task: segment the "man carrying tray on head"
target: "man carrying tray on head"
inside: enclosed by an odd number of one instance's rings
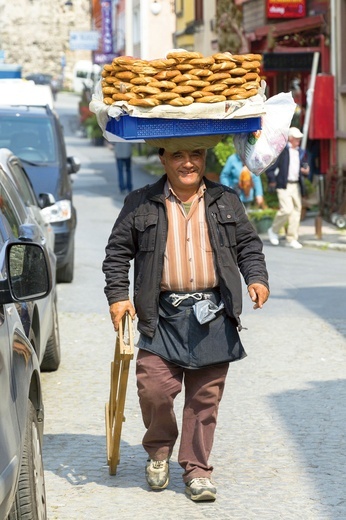
[[[206,149],[215,145],[220,136],[164,139],[149,142],[159,148],[159,155],[165,174],[154,184],[146,186],[129,194],[115,223],[107,245],[103,269],[106,279],[105,291],[110,307],[111,318],[116,331],[123,315],[128,311],[133,319],[137,313],[140,336],[136,366],[138,395],[146,432],[143,438],[143,446],[147,453],[146,478],[152,490],[161,490],[167,487],[169,480],[169,461],[179,433],[172,403],[184,384],[185,396],[178,461],[182,468],[186,494],[194,501],[216,500],[216,489],[211,480],[213,468],[208,462],[212,447],[218,411],[230,362],[246,357],[238,332],[241,328],[242,288],[239,270],[244,278],[255,309],[261,308],[269,297],[268,278],[261,242],[248,219],[243,206],[234,190],[207,180],[204,176],[206,155]],[[129,267],[134,258],[134,306],[129,299]]]

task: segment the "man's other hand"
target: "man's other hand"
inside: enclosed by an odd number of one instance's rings
[[[133,305],[130,300],[125,300],[123,301],[116,302],[110,305],[109,309],[113,325],[115,331],[118,331],[120,321],[127,312],[128,312],[133,320],[135,318],[136,312]]]
[[[269,291],[266,286],[263,285],[259,283],[255,283],[248,286],[248,292],[251,299],[255,303],[253,307],[255,309],[262,308],[264,304],[268,299],[269,295]]]

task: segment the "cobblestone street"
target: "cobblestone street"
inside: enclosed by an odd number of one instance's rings
[[[172,456],[170,485],[163,493],[148,490],[144,475],[146,457],[141,445],[144,430],[138,404],[134,373],[135,361],[131,362],[121,446],[121,457],[116,476],[110,476],[106,460],[105,405],[109,398],[110,364],[113,357],[115,337],[103,291],[104,282],[101,267],[106,241],[123,200],[117,192],[114,158],[111,149],[93,147],[84,139],[74,136],[72,123],[68,126],[76,100],[62,97],[60,104],[69,152],[82,158],[82,168],[74,180],[74,198],[78,216],[76,243],[76,269],[73,284],[59,284],[59,311],[62,357],[62,364],[57,372],[42,374],[45,418],[44,455],[49,520],[178,520],[182,519],[287,520],[346,520],[345,482],[346,466],[345,424],[346,420],[346,349],[345,300],[346,278],[345,256],[343,252],[304,248],[300,251],[265,246],[271,285],[271,299],[261,311],[253,311],[244,286],[244,302],[242,338],[248,357],[231,365],[222,402],[211,461],[215,467],[213,476],[218,492],[215,503],[193,503],[185,496],[180,467],[177,463],[177,446]],[[135,188],[150,181],[136,164],[134,172]],[[179,418],[182,400],[178,396],[176,410]]]

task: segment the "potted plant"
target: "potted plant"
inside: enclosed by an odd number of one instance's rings
[[[259,234],[266,233],[271,226],[276,213],[278,209],[271,208],[267,208],[263,209],[257,208],[259,209],[248,209],[248,215],[249,219],[252,223],[256,230]]]
[[[104,139],[101,127],[99,125],[95,114],[92,114],[91,116],[86,119],[84,124],[85,124],[87,136],[91,139],[93,144],[96,146],[103,146],[104,144]]]
[[[206,164],[206,176],[207,178],[216,182],[219,182],[220,173],[228,157],[235,152],[235,149],[232,136],[228,136],[221,141],[212,149],[208,149],[207,153]]]

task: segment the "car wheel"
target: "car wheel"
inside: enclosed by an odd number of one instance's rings
[[[13,506],[7,520],[23,520],[29,518],[32,520],[46,520],[46,501],[44,475],[42,456],[41,442],[35,409],[29,400],[26,428],[24,448],[18,485]]]
[[[58,319],[57,304],[56,300],[54,300],[53,309],[53,322],[52,331],[47,343],[44,356],[40,367],[42,371],[46,371],[48,372],[57,370],[60,364],[61,358],[59,327]]]
[[[72,251],[70,255],[68,263],[64,266],[58,269],[57,270],[56,277],[57,283],[70,283],[73,281],[74,267],[74,247],[73,245]]]

